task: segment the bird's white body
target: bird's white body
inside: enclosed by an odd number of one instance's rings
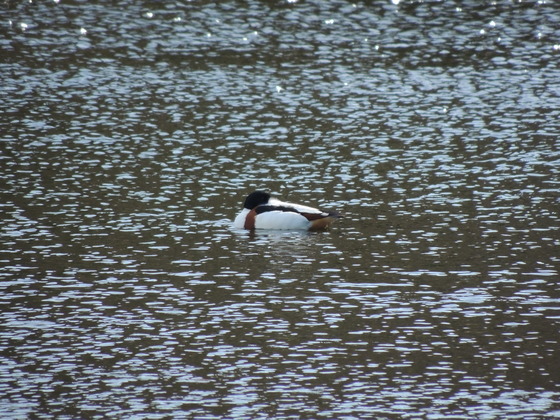
[[[254,228],[259,229],[292,230],[308,230],[311,226],[311,222],[305,217],[298,213],[282,211],[270,211],[260,214],[255,217]],[[234,222],[234,227],[242,229],[245,228],[246,219],[251,210],[247,209],[243,209],[236,218]]]

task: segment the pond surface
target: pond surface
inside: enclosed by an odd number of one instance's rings
[[[36,1],[10,0],[0,6],[0,194],[0,417],[5,418],[44,418],[345,419],[372,418],[535,419],[560,417],[560,2],[279,1],[275,2]],[[326,232],[250,232],[233,229],[232,222],[247,194],[256,188],[269,190],[279,198],[341,212],[346,216]]]

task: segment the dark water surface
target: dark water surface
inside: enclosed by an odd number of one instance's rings
[[[525,419],[560,418],[560,3],[555,1],[438,2],[388,1],[168,2],[7,0],[0,5],[0,238],[0,418],[46,418],[341,419],[382,418]],[[245,195],[255,188],[267,188],[280,198],[341,211],[347,216],[326,233],[244,232],[230,227]]]

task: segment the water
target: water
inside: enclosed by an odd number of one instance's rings
[[[3,418],[316,418],[431,418],[529,419],[560,417],[560,298],[559,275],[560,141],[560,8],[556,2],[356,2],[174,2],[80,2],[62,1],[11,1],[1,5],[0,46],[0,169],[1,173],[0,413]],[[247,192],[264,187],[280,198],[342,212],[346,216],[326,232],[244,232],[230,226]]]

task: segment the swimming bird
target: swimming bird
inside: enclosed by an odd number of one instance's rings
[[[315,208],[293,203],[283,202],[271,197],[269,193],[262,191],[254,191],[246,197],[243,210],[237,216],[234,221],[235,228],[257,229],[298,230],[320,230],[326,228],[342,215],[334,212],[324,212]]]

